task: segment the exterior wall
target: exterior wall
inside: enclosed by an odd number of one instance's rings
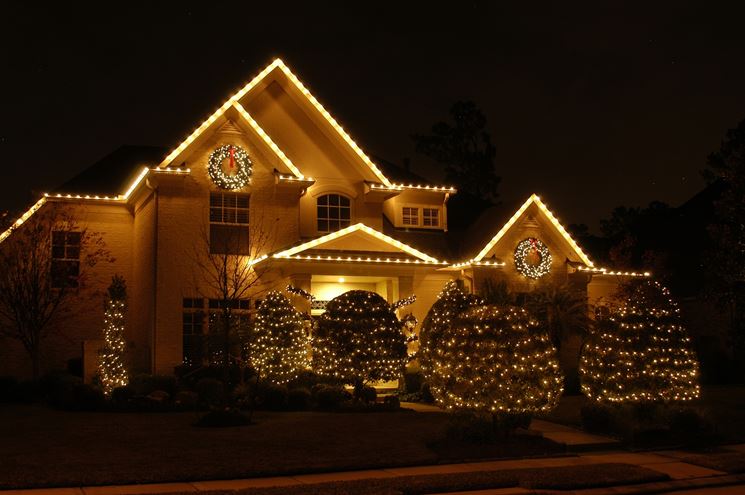
[[[440,225],[432,230],[447,230],[447,209],[445,203],[445,194],[428,191],[408,190],[404,190],[399,194],[387,200],[383,203],[383,212],[390,223],[397,227],[405,227],[402,222],[402,208],[406,206],[438,208],[440,211]],[[430,229],[420,225],[418,228]]]

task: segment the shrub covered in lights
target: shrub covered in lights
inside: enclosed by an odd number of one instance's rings
[[[608,316],[600,319],[596,329],[588,338],[581,357],[580,370],[583,391],[587,397],[600,403],[667,403],[675,401],[687,401],[700,397],[699,366],[689,338],[680,318],[679,309],[666,288],[653,281],[645,281],[626,285],[619,294],[620,304],[610,308]]]
[[[439,295],[437,300],[429,310],[421,326],[419,337],[419,349],[417,357],[425,379],[435,396],[440,395],[444,385],[440,380],[442,375],[434,372],[434,367],[438,359],[438,354],[442,352],[445,336],[456,317],[467,309],[479,303],[478,298],[463,291],[456,281],[449,281]]]
[[[126,386],[129,380],[125,362],[126,342],[124,338],[124,329],[126,306],[126,285],[123,277],[115,275],[108,289],[105,306],[103,335],[105,344],[99,353],[99,366],[98,373],[105,395],[109,396],[114,388]]]
[[[356,396],[360,396],[364,385],[377,380],[396,380],[407,360],[406,338],[402,330],[402,324],[387,301],[379,295],[372,292],[360,290],[351,290],[328,302],[325,313],[318,318],[313,338],[313,368],[320,374],[334,377],[355,386]]]
[[[432,390],[438,403],[450,410],[491,414],[496,423],[510,417],[549,411],[557,405],[563,390],[563,380],[556,354],[556,350],[546,332],[539,329],[537,323],[524,309],[512,306],[481,305],[470,308],[457,317],[445,331],[433,359],[430,373],[441,388]]]
[[[279,292],[273,291],[268,294],[258,309],[255,322],[255,344],[252,348],[252,363],[255,370],[270,381],[277,384],[284,384],[294,379],[304,370],[310,367],[308,341],[303,324],[303,320],[288,299]]]

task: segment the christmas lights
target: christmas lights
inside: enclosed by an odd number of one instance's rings
[[[105,395],[110,395],[113,389],[128,384],[128,374],[125,363],[126,342],[124,338],[124,332],[126,305],[126,287],[124,279],[119,276],[114,276],[108,291],[108,299],[105,306],[103,335],[104,339],[104,346],[99,352],[99,362],[98,373]]]
[[[287,298],[277,291],[272,291],[266,297],[258,309],[254,326],[256,337],[255,345],[251,347],[252,364],[255,369],[269,380],[278,384],[284,384],[298,376],[299,372],[309,368],[310,364],[308,349],[309,340],[305,332],[303,320]]]
[[[552,257],[547,247],[543,242],[536,238],[530,237],[519,242],[515,250],[514,259],[516,270],[523,275],[529,278],[538,279],[549,273],[551,267]]]
[[[687,401],[700,397],[699,366],[689,338],[680,318],[679,309],[668,290],[655,281],[629,283],[620,293],[621,303],[611,307],[609,317],[599,319],[597,327],[589,336],[583,349],[580,362],[580,371],[583,393],[596,402],[621,403],[647,403],[681,401]]]
[[[290,293],[304,298],[312,302],[317,298],[310,293],[302,289],[291,285],[287,285],[286,291]]]
[[[379,294],[361,290],[351,290],[328,302],[325,312],[318,319],[312,341],[313,355],[313,367],[320,374],[335,377],[355,386],[355,390],[359,391],[363,385],[376,381],[397,379],[408,360],[403,325],[398,319],[389,304]]]
[[[219,188],[232,190],[244,188],[249,183],[252,172],[252,163],[245,150],[237,146],[227,144],[219,147],[210,154],[208,162],[208,172],[212,180]],[[229,173],[227,173],[223,167],[223,161],[229,160]]]
[[[417,299],[416,295],[411,295],[411,296],[401,299],[392,304],[392,308],[394,311],[397,310],[402,307],[413,304],[416,300]]]

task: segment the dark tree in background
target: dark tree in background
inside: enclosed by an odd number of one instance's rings
[[[707,288],[710,292],[727,311],[730,317],[730,328],[736,363],[739,363],[741,375],[745,368],[745,166],[745,119],[737,127],[728,131],[719,151],[711,154],[708,159],[708,167],[704,172],[705,177],[712,183],[719,182],[722,186],[721,196],[715,203],[715,217],[709,228],[713,247],[704,259],[708,270]]]
[[[417,152],[429,157],[444,166],[446,182],[455,186],[462,192],[469,193],[483,200],[495,201],[498,196],[497,189],[501,179],[496,173],[495,155],[496,149],[487,130],[487,119],[475,103],[468,101],[458,101],[450,108],[452,123],[438,122],[432,127],[430,135],[413,135]]]

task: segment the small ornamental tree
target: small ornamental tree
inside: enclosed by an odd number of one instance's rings
[[[378,294],[361,290],[351,290],[328,302],[325,313],[318,318],[313,340],[313,367],[318,373],[335,377],[354,385],[356,397],[360,397],[364,385],[379,380],[393,380],[398,378],[403,365],[407,362],[406,338],[402,329],[402,324],[396,316],[391,306]]]
[[[619,295],[622,303],[611,308],[610,315],[599,320],[597,329],[591,333],[583,349],[580,366],[583,391],[588,398],[600,403],[624,403],[645,404],[692,400],[700,396],[699,375],[699,365],[686,331],[681,321],[677,305],[671,298],[668,290],[656,282],[646,281],[625,286]]]
[[[465,310],[479,302],[478,298],[463,291],[456,281],[449,281],[439,295],[437,300],[429,310],[422,324],[419,335],[419,350],[417,356],[423,374],[434,396],[442,393],[443,384],[438,380],[442,375],[435,372],[435,367],[439,360],[439,355],[443,352],[445,345],[445,335],[449,330],[454,320]]]
[[[495,424],[510,424],[510,418],[549,411],[557,405],[563,390],[563,379],[554,347],[547,333],[537,328],[538,324],[524,309],[511,306],[482,305],[474,307],[463,312],[444,333],[443,340],[434,358],[432,372],[436,382],[442,385],[435,395],[437,402],[448,410],[472,412],[491,415]]]
[[[123,277],[115,274],[108,289],[105,305],[103,334],[104,338],[104,345],[99,354],[100,359],[98,372],[104,392],[108,397],[114,388],[128,385],[128,374],[125,361],[126,343],[124,336],[126,304],[126,285]]]
[[[302,318],[287,298],[277,291],[273,291],[268,294],[259,307],[254,325],[255,337],[255,344],[252,350],[252,364],[258,374],[277,384],[284,384],[297,377],[299,373],[310,367],[308,341],[305,331]]]

